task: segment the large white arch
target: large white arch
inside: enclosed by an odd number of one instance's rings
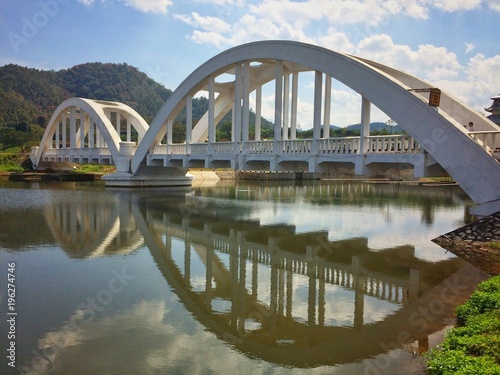
[[[117,160],[121,140],[120,136],[106,114],[107,110],[119,113],[124,116],[131,125],[137,132],[140,140],[145,136],[148,129],[148,125],[144,119],[132,108],[122,103],[116,102],[94,100],[82,98],[71,98],[62,102],[56,109],[51,117],[47,126],[36,154],[32,161],[35,166],[38,166],[45,151],[51,146],[52,140],[62,118],[63,114],[67,113],[71,108],[78,108],[86,113],[95,124],[100,131],[110,151],[111,156],[113,160]],[[81,132],[88,133],[88,127],[80,126],[75,135],[75,141],[79,144],[81,137]]]
[[[187,98],[207,86],[210,77],[231,70],[236,64],[269,61],[283,62],[295,66],[297,70],[311,70],[323,73],[341,82],[375,105],[395,121],[424,147],[427,152],[452,176],[477,204],[500,201],[500,165],[494,158],[487,154],[479,144],[473,142],[461,123],[465,119],[474,121],[480,129],[500,130],[490,121],[481,117],[468,107],[446,94],[442,96],[443,103],[440,107],[429,106],[426,99],[420,93],[408,91],[429,84],[406,73],[367,60],[336,52],[317,46],[291,41],[265,41],[251,43],[232,48],[212,58],[198,68],[180,84],[158,113],[136,151],[131,163],[131,173],[136,174],[150,149],[160,142],[165,134],[167,121],[176,115],[184,106]]]

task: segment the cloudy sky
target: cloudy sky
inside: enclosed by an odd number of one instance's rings
[[[252,41],[268,39],[280,39],[300,41],[319,45],[340,52],[353,54],[399,68],[431,82],[480,111],[491,104],[490,97],[500,92],[500,31],[498,24],[500,17],[500,0],[312,0],[308,1],[270,0],[28,0],[21,1],[0,0],[0,65],[12,63],[35,68],[56,70],[87,62],[102,62],[125,63],[136,67],[167,87],[173,90],[196,68],[210,58],[230,47]],[[341,87],[334,88],[333,99],[337,98],[347,108],[358,99]],[[331,122],[347,125],[353,119],[345,115]]]

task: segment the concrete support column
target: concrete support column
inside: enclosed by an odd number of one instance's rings
[[[135,152],[135,147],[134,149],[135,143],[133,142],[120,142],[119,147],[119,151],[118,156],[116,162],[116,168],[117,172],[126,172],[126,173],[130,172],[130,166],[131,160]]]
[[[284,140],[288,140],[289,126],[289,102],[290,80],[290,75],[291,74],[287,73],[284,75],[283,96],[283,116],[282,139]]]
[[[102,137],[101,132],[99,128],[96,123],[95,130],[95,134],[96,148],[98,148],[102,147]]]
[[[126,140],[127,142],[131,142],[131,124],[129,120],[127,118],[127,135]]]
[[[332,78],[331,76],[325,75],[325,94],[324,115],[324,119],[323,123],[324,125],[323,130],[323,134],[322,138],[329,138],[330,136],[331,113],[331,96]]]
[[[291,115],[291,130],[290,139],[294,140],[296,139],[297,119],[297,113],[298,91],[298,72],[294,72],[292,76],[292,82]]]
[[[426,177],[428,173],[427,162],[427,160],[428,154],[420,153],[413,155],[414,173],[414,177],[417,178]]]
[[[55,135],[55,148],[58,149],[60,148],[60,129],[62,125],[62,119],[60,123],[59,121],[56,126]]]
[[[215,91],[214,93],[215,87],[215,79],[213,75],[210,75],[208,79],[208,135],[208,139],[209,145],[215,142]]]
[[[121,116],[119,112],[116,112],[116,121],[115,128],[119,138],[121,139]]]
[[[67,115],[65,112],[62,117],[62,143],[61,148],[66,149],[67,147]]]
[[[190,154],[190,145],[192,142],[192,119],[193,121],[192,114],[192,96],[187,94],[186,99],[186,154]]]
[[[85,138],[87,126],[86,118],[85,113],[81,108],[80,110],[80,142],[79,146],[82,150],[85,146]]]
[[[255,140],[260,142],[261,138],[261,118],[262,96],[262,87],[260,84],[256,89],[256,103],[255,124]]]
[[[235,142],[241,142],[242,126],[242,114],[241,110],[242,94],[242,67],[240,63],[235,66],[235,81],[234,96],[235,100],[234,101],[234,110],[233,108],[235,119]]]
[[[243,65],[242,80],[242,100],[243,104],[242,117],[242,142],[249,142],[249,94],[250,96],[249,89],[250,84],[249,73],[249,63],[245,62]]]
[[[173,124],[173,120],[169,119],[167,121],[167,145],[171,145],[172,144],[172,140]]]
[[[71,107],[70,112],[70,122],[69,126],[70,134],[70,148],[75,150],[76,146],[76,107]]]
[[[316,71],[315,74],[314,100],[313,119],[313,154],[317,154],[319,150],[319,144],[318,142],[320,138],[321,124],[322,88],[322,71]]]
[[[242,68],[241,64],[236,64],[235,69],[234,95],[233,112],[233,150],[234,154],[239,154],[240,150],[241,134],[241,122],[242,116],[241,110],[242,72]]]
[[[273,146],[275,154],[280,154],[279,149],[279,143],[278,143],[281,139],[282,115],[283,91],[283,71],[284,73],[283,61],[279,60],[276,60],[275,71],[275,100],[274,123],[274,144]]]
[[[369,100],[363,97],[362,96],[361,117],[360,140],[360,146],[357,151],[362,154],[366,154],[368,152],[369,146],[370,124],[371,118],[370,120],[371,114],[371,104]]]
[[[89,148],[94,148],[95,146],[95,125],[93,120],[89,116]]]

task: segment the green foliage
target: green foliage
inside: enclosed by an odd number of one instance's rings
[[[487,375],[500,374],[500,368],[492,357],[473,357],[460,350],[432,350],[430,354],[431,360],[427,363],[426,370],[427,374],[434,375],[448,375],[452,374],[459,375],[479,375],[477,374]]]
[[[470,317],[495,309],[500,309],[500,278],[494,277],[478,285],[477,289],[466,303],[456,308],[457,321],[459,325],[465,325]]]
[[[77,173],[111,173],[115,171],[116,167],[112,165],[108,165],[88,164],[80,164],[75,171]]]
[[[467,302],[456,309],[459,327],[452,329],[446,336],[442,346],[442,350],[433,350],[428,354],[427,373],[432,375],[451,374],[500,374],[500,276],[496,276],[478,285],[477,289],[471,296]]]
[[[20,156],[16,153],[0,153],[0,172],[23,172],[24,170],[25,169],[20,166]]]

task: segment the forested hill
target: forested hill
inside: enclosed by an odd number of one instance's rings
[[[156,82],[134,67],[124,64],[85,63],[68,69],[57,71],[45,71],[12,65],[0,66],[0,126],[7,126],[14,123],[25,122],[30,125],[37,124],[43,127],[48,121],[54,109],[65,99],[75,96],[101,100],[119,101],[129,105],[137,111],[149,122],[154,116],[172,92]]]

